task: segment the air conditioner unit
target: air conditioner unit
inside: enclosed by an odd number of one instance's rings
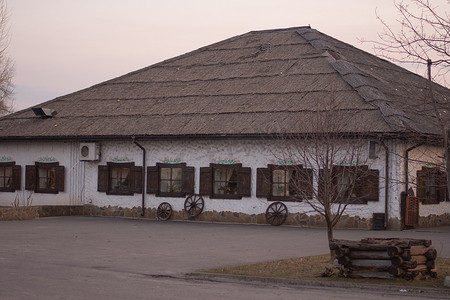
[[[95,161],[100,159],[100,148],[99,144],[95,143],[80,143],[79,150],[80,156],[80,160],[83,161]]]

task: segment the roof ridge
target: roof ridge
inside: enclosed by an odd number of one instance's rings
[[[292,27],[277,29],[271,29],[251,31],[216,42],[185,53],[156,63],[116,77],[106,80],[83,89],[59,96],[47,101],[35,105],[31,107],[35,107],[38,106],[42,107],[49,104],[67,97],[79,94],[89,89],[111,83],[114,81],[130,75],[139,73],[158,66],[187,57],[191,56],[215,46],[230,42],[243,37],[250,34],[270,32],[282,31],[306,28],[312,28],[309,26],[300,26],[298,27]],[[7,116],[15,115],[16,113],[20,113],[29,109],[30,108],[26,108],[8,115]]]
[[[410,120],[403,111],[396,108],[391,105],[392,101],[377,87],[371,83],[367,78],[369,75],[364,73],[353,64],[345,60],[337,60],[330,63],[333,68],[341,75],[342,79],[350,85],[361,97],[364,101],[378,108],[384,120],[393,130],[398,131],[413,129],[418,132],[419,130]]]
[[[178,60],[184,58],[194,55],[198,53],[220,45],[228,43],[241,38],[250,34],[263,33],[271,32],[284,31],[305,28],[311,28],[306,26],[302,27],[294,27],[278,29],[270,29],[262,30],[250,31],[246,33],[231,37],[199,48],[162,61],[140,69],[133,71],[123,75],[101,83],[99,85],[108,83],[113,80],[119,79],[125,76],[140,73],[152,68]]]
[[[225,39],[199,48],[179,55],[156,63],[116,77],[107,80],[93,85],[80,90],[75,91],[67,94],[56,97],[55,98],[38,104],[31,107],[41,106],[41,107],[66,97],[75,95],[83,92],[86,90],[96,87],[104,85],[128,76],[134,74],[140,73],[157,66],[161,65],[187,57],[191,56],[208,49],[209,48],[235,40],[247,35],[262,32],[278,31],[287,30],[295,28],[303,28],[301,27],[292,27],[294,28],[274,29],[265,30],[257,31],[252,31],[242,34]],[[9,115],[8,116],[28,110],[30,108],[26,108],[17,112],[15,112]]]
[[[341,55],[338,49],[328,41],[320,37],[323,34],[314,29],[301,29],[296,32],[310,43],[315,49],[327,52],[330,57],[330,65],[335,69],[345,82],[349,84],[358,94],[364,101],[373,106],[378,108],[382,117],[391,129],[398,131],[410,129],[419,130],[413,124],[403,111],[402,111],[391,106],[392,101],[376,86],[369,81],[368,77],[376,79],[370,75],[362,71],[345,57]],[[364,52],[369,55],[373,55],[367,52]]]

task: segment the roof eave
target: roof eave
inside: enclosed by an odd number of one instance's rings
[[[138,140],[173,140],[196,139],[260,139],[264,138],[271,139],[279,139],[285,137],[301,137],[308,136],[313,137],[315,133],[250,133],[248,134],[197,134],[175,135],[143,135],[139,134],[133,135],[108,135],[94,136],[90,135],[70,136],[11,136],[2,138],[2,141],[25,141],[46,142],[50,141],[61,142],[83,142],[90,141],[94,142],[107,141],[123,141],[135,139]],[[434,134],[423,134],[411,132],[362,132],[358,133],[354,132],[350,132],[346,133],[336,133],[344,138],[349,138],[362,137],[369,139],[375,139],[379,140],[384,139],[401,139],[399,140],[413,139],[422,141],[435,143],[442,140],[442,136]]]

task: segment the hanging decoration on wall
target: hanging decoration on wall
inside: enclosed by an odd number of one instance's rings
[[[276,165],[296,165],[301,164],[300,162],[291,160],[281,160],[277,161],[273,160],[272,159],[271,164]]]
[[[0,162],[11,162],[13,161],[11,157],[9,156],[2,155],[4,156],[0,157]]]
[[[58,160],[54,157],[46,156],[41,156],[43,157],[38,157],[40,158],[36,161],[41,162],[55,162]]]
[[[125,156],[120,156],[122,157],[117,156],[112,158],[110,156],[109,161],[114,162],[132,162],[132,159],[129,158]]]
[[[164,159],[160,159],[161,164],[162,163],[173,164],[182,163],[182,162],[181,158],[173,158],[165,157]]]
[[[361,166],[366,164],[363,162],[355,161],[357,162],[353,161],[349,162],[343,161],[342,162],[338,162],[334,165],[343,166]]]
[[[237,164],[241,162],[237,159],[235,158],[229,159],[231,158],[225,158],[223,159],[219,157],[218,159],[213,160],[213,163],[216,164]]]
[[[426,163],[422,166],[430,168],[434,168],[439,167],[437,164],[431,163]]]

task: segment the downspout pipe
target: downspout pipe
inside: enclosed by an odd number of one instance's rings
[[[146,187],[145,183],[145,179],[146,161],[146,150],[142,145],[137,142],[134,136],[132,138],[133,143],[139,147],[141,150],[142,148],[143,154],[142,161],[143,161],[141,181],[142,189],[142,209],[141,216],[144,216],[145,214],[145,196],[146,192],[145,187]]]
[[[389,229],[389,180],[390,182],[389,170],[390,166],[389,161],[389,150],[388,146],[383,142],[385,141],[381,141],[381,145],[384,147],[385,151],[385,225],[385,229]]]

